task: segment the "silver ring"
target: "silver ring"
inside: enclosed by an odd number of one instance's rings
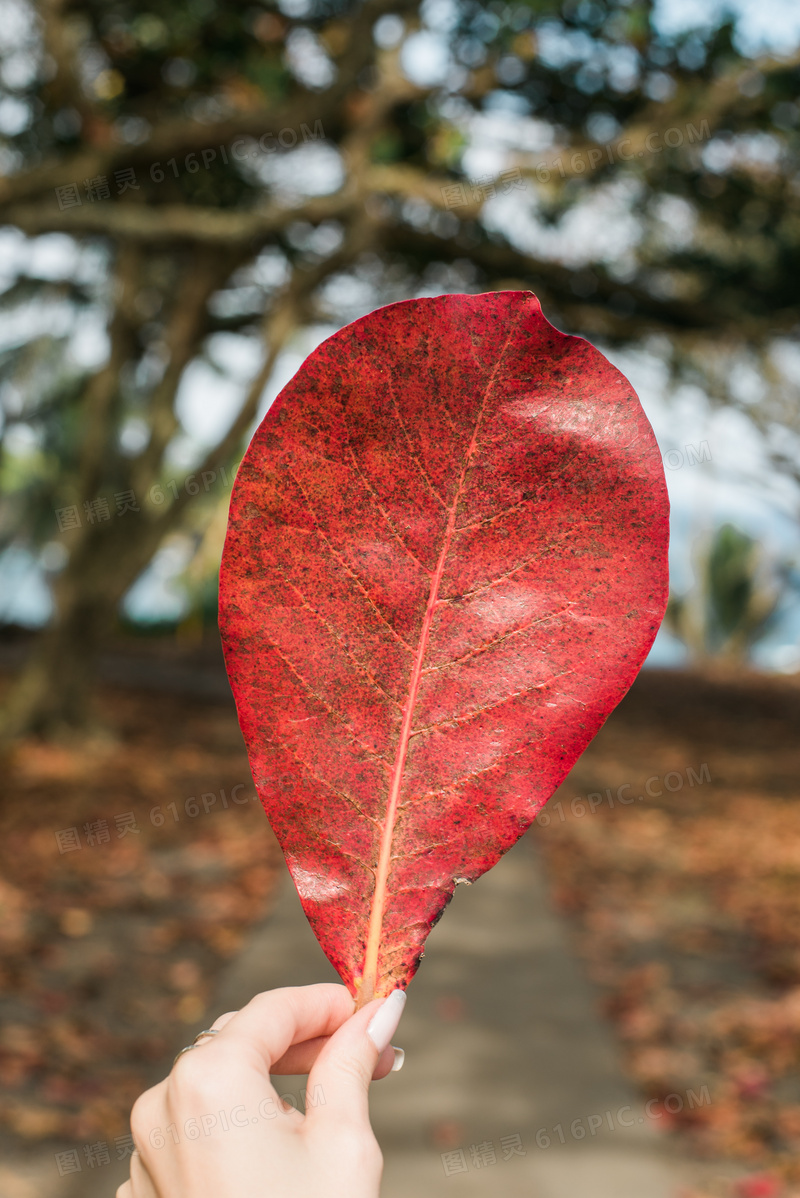
[[[211,1028],[199,1032],[191,1044],[184,1047],[177,1053],[173,1061],[173,1067],[180,1057],[185,1053],[196,1047],[201,1040],[205,1037],[212,1037],[218,1034],[221,1029],[217,1029]]]

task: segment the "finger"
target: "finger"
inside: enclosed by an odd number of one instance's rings
[[[271,1066],[270,1073],[275,1076],[309,1074],[325,1044],[331,1039],[329,1037],[319,1037],[291,1046],[283,1056]],[[371,1080],[380,1080],[393,1070],[395,1062],[395,1051],[390,1045],[380,1056]]]
[[[341,1121],[343,1117],[348,1122],[369,1126],[368,1095],[370,1081],[396,1030],[405,1002],[405,991],[396,990],[387,998],[370,1002],[343,1024],[321,1051],[308,1079],[308,1088],[313,1091],[319,1084],[326,1101],[310,1109],[307,1118],[314,1124]]]
[[[130,1191],[132,1198],[160,1198],[150,1176],[138,1152],[134,1152],[131,1157],[130,1168]]]
[[[260,994],[226,1022],[217,1036],[198,1047],[204,1052],[222,1057],[234,1050],[251,1060],[256,1059],[263,1072],[269,1073],[294,1044],[331,1036],[353,1013],[354,1001],[344,985],[326,983],[300,987],[283,988]]]
[[[195,1041],[181,1050],[173,1060],[172,1069],[174,1069],[177,1064],[189,1051],[212,1042],[213,1037],[206,1037],[199,1039],[196,1037]],[[237,1012],[227,1012],[217,1018],[206,1031],[210,1030],[215,1032],[219,1032],[233,1019]],[[198,1037],[202,1035],[202,1033],[198,1033]]]
[[[225,1013],[217,1018],[211,1025],[211,1028],[218,1031],[228,1024],[238,1013],[234,1011]]]
[[[372,1081],[376,1081],[381,1080],[391,1072],[399,1070],[402,1066],[405,1054],[402,1049],[396,1049],[390,1045],[381,1053],[378,1063],[372,1075]]]

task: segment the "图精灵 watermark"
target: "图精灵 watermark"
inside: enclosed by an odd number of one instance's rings
[[[149,813],[149,819],[152,826],[159,828],[178,823],[186,818],[193,819],[200,814],[209,814],[213,811],[227,810],[230,804],[245,805],[258,800],[258,794],[246,794],[246,784],[240,783],[230,788],[230,794],[222,787],[218,791],[201,793],[199,797],[190,796],[180,804],[175,802],[154,806]],[[112,831],[108,818],[100,818],[84,823],[82,828],[83,840],[78,825],[54,832],[60,855],[85,847],[96,847],[112,842]],[[139,835],[141,831],[137,823],[136,812],[130,811],[113,817],[117,840],[131,834]]]
[[[229,144],[206,148],[164,161],[153,162],[149,167],[140,168],[140,174],[134,166],[113,171],[111,176],[100,175],[59,186],[54,189],[60,211],[123,196],[128,192],[140,191],[143,177],[156,184],[186,175],[193,175],[219,164],[226,166],[239,162],[254,161],[282,150],[287,151],[307,143],[326,139],[322,121],[319,117],[312,125],[301,123],[298,129],[287,127],[276,132],[268,131],[257,137],[242,137]]]
[[[112,512],[109,496],[100,496],[83,502],[82,509],[77,503],[54,509],[59,532],[64,532],[83,527],[84,519],[87,525],[99,525],[131,512],[141,513],[140,501],[145,502],[144,497],[131,489],[112,494],[116,510]],[[202,492],[207,494],[213,486],[221,483],[224,488],[230,488],[235,478],[238,464],[228,468],[222,466],[189,475],[181,480],[173,478],[166,482],[152,485],[146,495],[146,502],[153,507],[159,507],[168,502],[176,500],[183,491],[191,499]]]
[[[591,1142],[593,1138],[666,1118],[672,1118],[681,1113],[710,1105],[712,1100],[708,1084],[694,1089],[672,1093],[660,1098],[652,1098],[641,1106],[639,1114],[629,1105],[581,1116],[568,1123],[557,1123],[550,1127],[541,1127],[531,1134],[530,1151],[543,1151],[563,1145]],[[482,1169],[516,1157],[524,1157],[529,1154],[521,1132],[517,1132],[499,1138],[499,1152],[493,1140],[486,1140],[471,1144],[468,1148],[456,1148],[440,1154],[443,1170],[446,1177],[467,1173],[472,1169]]]

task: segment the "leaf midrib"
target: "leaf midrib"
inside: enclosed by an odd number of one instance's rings
[[[455,522],[465,480],[475,453],[480,427],[499,372],[520,320],[510,331],[487,382],[451,505],[438,562],[432,576],[429,596],[411,676],[391,779],[389,797],[375,874],[375,887],[371,904],[363,972],[359,986],[357,1006],[361,1007],[374,997],[378,981],[377,971],[389,875],[392,859],[391,852],[400,792],[411,733],[412,721],[422,675],[434,613],[439,601],[439,591],[455,528]]]

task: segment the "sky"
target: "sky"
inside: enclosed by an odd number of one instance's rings
[[[656,22],[664,34],[673,34],[710,24],[723,13],[728,12],[735,17],[737,29],[737,47],[746,52],[771,50],[779,53],[794,50],[800,39],[800,4],[795,0],[659,0],[656,6]]]
[[[797,489],[772,471],[765,443],[744,414],[715,408],[697,388],[670,393],[659,346],[655,343],[608,355],[636,388],[663,452],[672,508],[671,574],[675,590],[684,592],[693,582],[692,547],[697,537],[730,520],[762,543],[767,560],[800,562],[799,503]],[[534,194],[499,196],[485,210],[487,225],[514,230],[519,248],[548,253],[576,266],[597,252],[619,266],[633,252],[639,231],[631,182],[621,179],[594,195],[590,205],[573,210],[559,228],[538,221]],[[176,471],[189,471],[205,446],[213,444],[226,427],[259,360],[259,348],[239,337],[216,336],[211,347],[217,370],[205,362],[193,365],[184,378],[177,405],[184,429],[171,452]],[[46,570],[59,567],[59,546],[54,539],[38,563],[23,548],[13,548],[0,559],[0,619],[36,626],[48,618],[51,609]],[[91,278],[99,266],[96,250],[78,250],[69,239],[58,234],[29,241],[13,230],[0,229],[0,287],[14,276],[18,261],[34,262],[39,273],[54,278]],[[508,152],[515,148],[538,152],[548,141],[540,122],[499,110],[480,119],[473,130],[465,168],[472,177],[501,170]],[[126,599],[126,612],[136,619],[177,618],[187,603],[176,581],[191,553],[188,538],[172,536]],[[800,5],[794,0],[737,0],[727,6],[738,13],[738,36],[746,49],[786,50],[800,41]],[[275,157],[265,166],[289,189],[302,177],[315,195],[337,188],[341,180],[341,161],[332,147],[308,145],[280,163]],[[757,653],[758,663],[770,669],[800,669],[800,606],[797,595]],[[408,72],[425,81],[448,68],[436,50],[436,26],[447,26],[450,0],[428,0],[430,30],[416,42],[406,62]],[[309,329],[281,356],[258,418],[315,345],[336,329],[334,325]],[[714,0],[661,0],[657,18],[666,33],[697,26],[721,8]],[[87,366],[102,360],[106,346],[100,313],[94,313],[73,330],[73,356]],[[686,651],[663,631],[651,657],[652,664],[680,664]],[[57,332],[65,315],[57,308],[22,313],[19,319]],[[676,208],[664,218],[673,236],[691,236],[690,216]],[[356,289],[351,319],[376,305],[368,290]],[[0,335],[0,348],[22,333],[7,321]],[[133,421],[126,433],[133,445],[141,432]],[[14,433],[22,449],[28,435],[24,427]]]

